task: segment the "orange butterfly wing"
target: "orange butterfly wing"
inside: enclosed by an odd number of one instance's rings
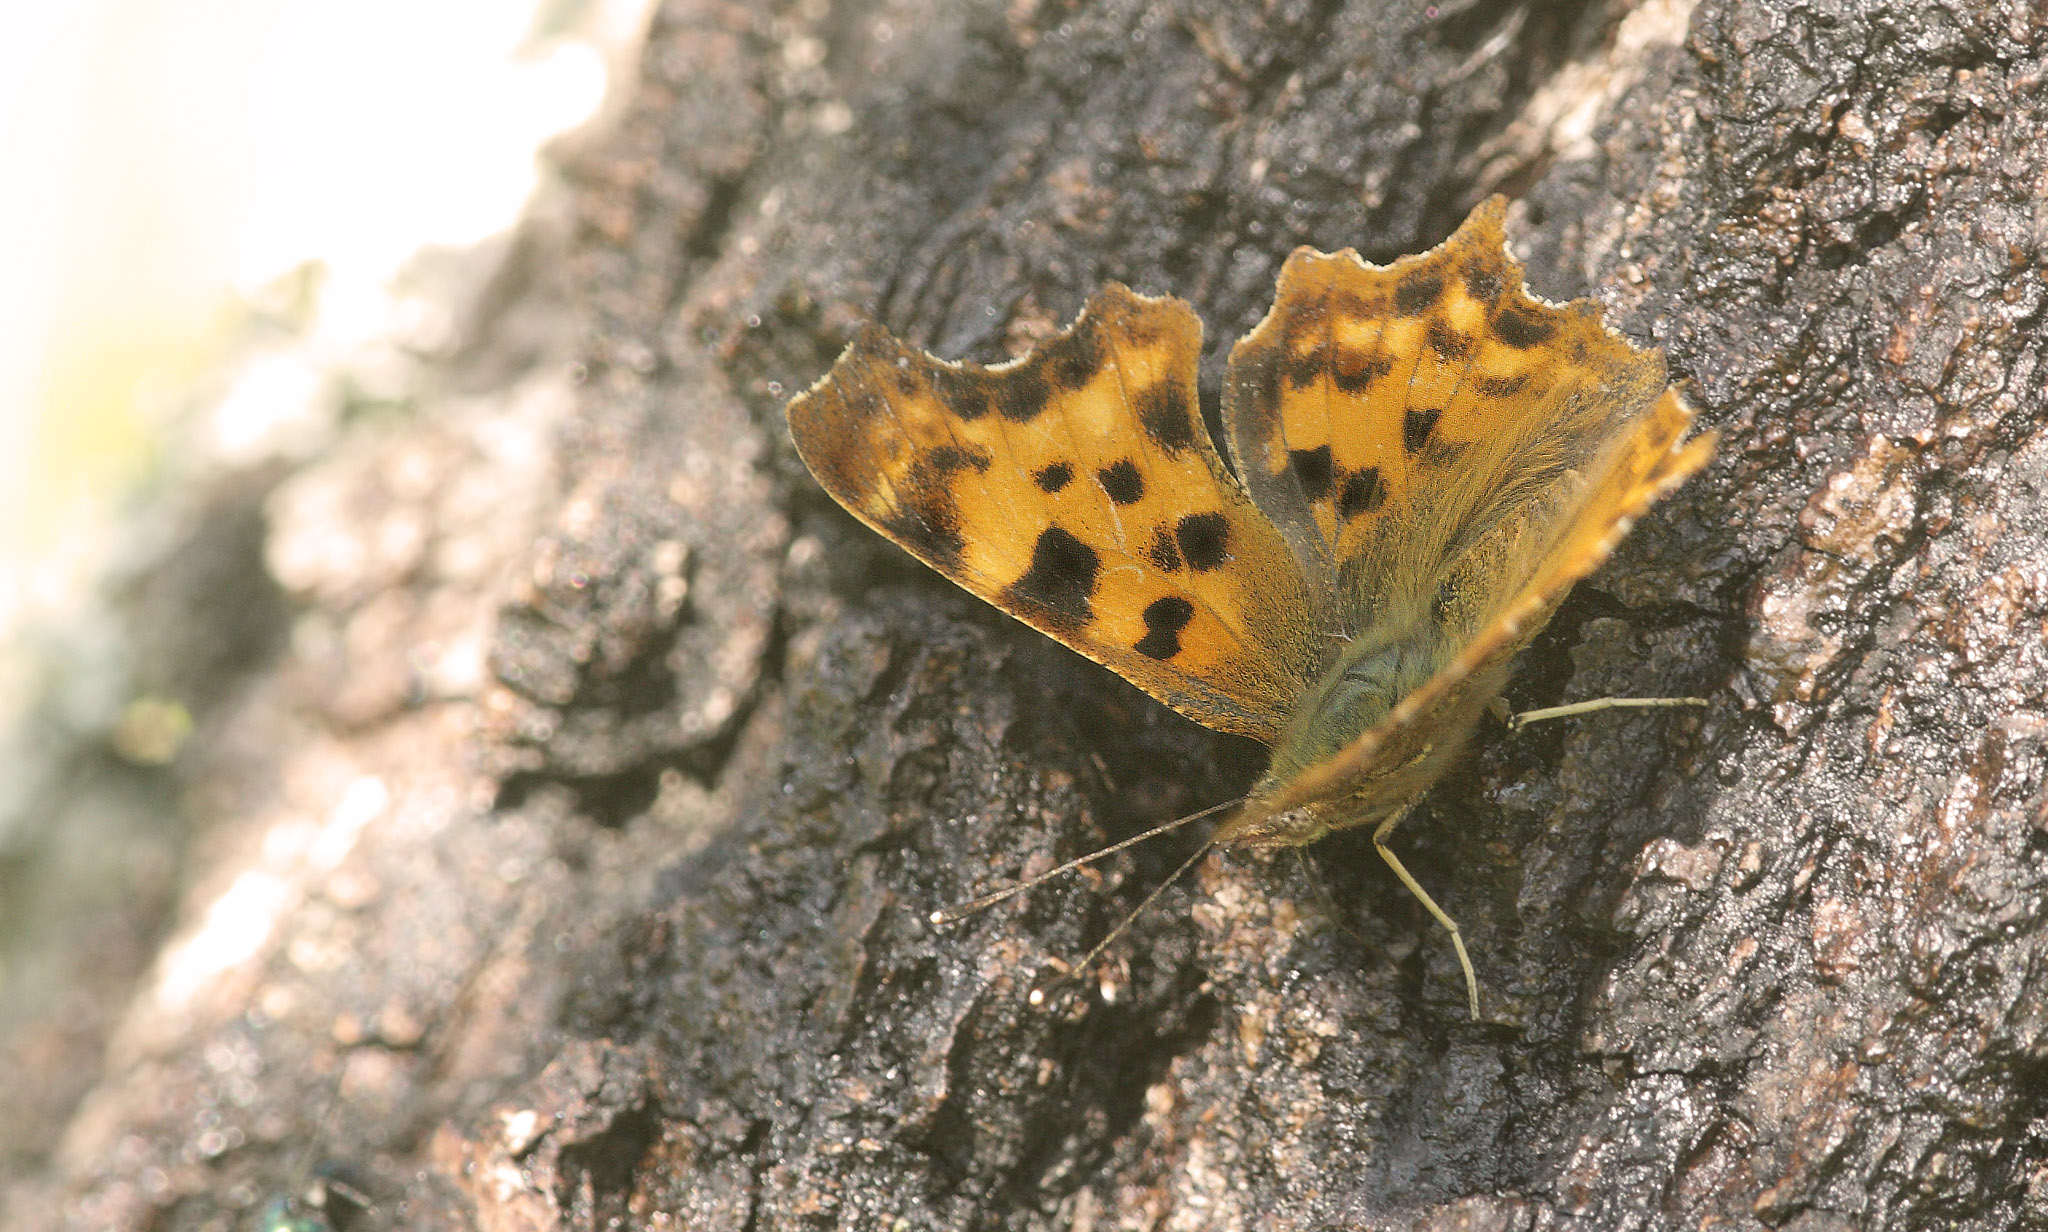
[[[1573,584],[1597,568],[1646,509],[1706,464],[1717,440],[1711,432],[1681,441],[1694,416],[1676,392],[1668,389],[1626,435],[1617,439],[1594,467],[1581,505],[1559,526],[1528,579],[1444,667],[1399,700],[1387,717],[1356,737],[1337,754],[1266,787],[1247,808],[1231,819],[1218,841],[1269,842],[1260,830],[1275,818],[1300,808],[1324,812],[1326,824],[1318,832],[1378,821],[1407,807],[1442,771],[1442,760],[1460,748],[1471,725],[1497,693],[1509,662],[1542,629]]]
[[[1306,582],[1275,526],[1255,508],[1217,455],[1199,413],[1195,385],[1201,323],[1182,301],[1142,297],[1114,283],[1094,297],[1074,325],[1021,360],[992,367],[940,362],[871,326],[863,329],[823,380],[790,404],[787,418],[799,452],[826,490],[855,515],[967,590],[1097,661],[1201,724],[1272,741],[1319,667]]]
[[[1529,297],[1501,230],[1505,201],[1492,197],[1437,249],[1375,268],[1348,252],[1296,251],[1284,266],[1274,309],[1232,352],[1224,412],[1232,449],[1254,500],[1276,520],[1315,589],[1325,625],[1348,642],[1283,736],[1257,803],[1228,824],[1223,841],[1306,841],[1329,829],[1376,822],[1407,807],[1454,759],[1505,679],[1509,661],[1544,625],[1571,585],[1606,557],[1636,515],[1707,460],[1712,438],[1678,444],[1693,416],[1667,384],[1661,354],[1637,349],[1605,328],[1590,301],[1558,306]],[[1328,703],[1363,666],[1379,691],[1378,707]],[[1279,823],[1276,815],[1310,805],[1315,818]]]

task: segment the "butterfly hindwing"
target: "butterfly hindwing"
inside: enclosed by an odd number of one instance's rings
[[[1074,325],[1021,360],[991,367],[941,362],[871,326],[863,329],[823,380],[789,405],[790,430],[799,452],[826,489],[858,517],[972,593],[1110,668],[1199,723],[1272,741],[1318,666],[1306,581],[1278,531],[1224,468],[1201,420],[1194,388],[1201,324],[1184,302],[1140,296],[1114,283],[1094,297]]]

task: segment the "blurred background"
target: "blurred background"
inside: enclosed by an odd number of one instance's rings
[[[237,461],[295,446],[282,419],[312,413],[288,372],[243,374],[264,385],[202,415],[191,407],[192,383],[218,364],[253,314],[290,309],[336,349],[388,331],[394,281],[422,249],[470,246],[511,226],[538,183],[542,144],[593,116],[605,95],[608,68],[642,23],[644,0],[78,0],[56,5],[7,0],[9,38],[0,48],[0,144],[12,189],[0,197],[0,634],[69,618],[106,562],[108,527],[179,449],[222,451]],[[20,665],[7,692],[18,700]]]
[[[174,764],[218,684],[263,659],[288,607],[262,567],[265,494],[361,413],[405,414],[422,358],[457,344],[451,282],[490,278],[526,210],[546,193],[564,134],[596,121],[633,62],[649,0],[0,0],[0,143],[9,189],[0,195],[0,1061],[0,1178],[37,1167],[172,916],[201,809],[182,797]],[[152,603],[148,591],[168,584],[215,597],[206,628],[147,630],[148,611],[209,611],[203,602]]]

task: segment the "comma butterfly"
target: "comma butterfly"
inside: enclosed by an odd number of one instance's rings
[[[1188,304],[1108,284],[1069,328],[1016,361],[989,367],[942,362],[866,325],[823,379],[787,407],[793,442],[821,485],[855,516],[972,593],[1107,667],[1200,724],[1261,739],[1274,750],[1268,772],[1207,845],[1300,846],[1338,829],[1372,825],[1380,854],[1454,938],[1476,1017],[1477,984],[1456,927],[1383,843],[1396,822],[1464,750],[1480,714],[1496,701],[1513,656],[1543,628],[1569,588],[1606,558],[1637,516],[1706,463],[1713,435],[1682,441],[1694,415],[1668,383],[1661,352],[1639,350],[1606,328],[1590,300],[1558,306],[1530,297],[1503,235],[1504,198],[1492,197],[1439,247],[1379,268],[1345,251],[1296,250],[1283,265],[1273,309],[1230,353],[1222,413],[1232,465],[1226,469],[1201,418],[1195,386],[1202,325]]]

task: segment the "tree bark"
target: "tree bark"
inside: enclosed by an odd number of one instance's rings
[[[294,1185],[293,1158],[332,1160],[374,1206],[337,1205],[336,1222],[474,1228],[2048,1228],[2048,11],[2025,4],[1867,6],[1776,0],[1572,4],[670,2],[658,12],[627,113],[571,161],[575,224],[544,257],[578,327],[573,384],[556,365],[286,481],[270,558],[293,594],[345,630],[381,601],[402,613],[321,665],[295,649],[249,715],[296,716],[263,756],[285,811],[332,820],[355,783],[360,836],[253,958],[173,1012],[152,983],[19,1226],[203,1227]],[[1062,323],[1106,279],[1191,300],[1205,318],[1204,399],[1298,243],[1388,259],[1432,245],[1496,190],[1537,294],[1596,297],[1622,333],[1660,347],[1722,445],[1711,467],[1645,519],[1517,666],[1517,708],[1606,695],[1704,695],[1707,710],[1608,714],[1481,739],[1396,836],[1406,863],[1466,930],[1487,1006],[1473,1023],[1450,946],[1356,835],[1294,859],[1211,858],[1043,1008],[1025,995],[1107,932],[1197,841],[1168,838],[945,929],[928,912],[1247,788],[1261,760],[953,589],[833,507],[795,460],[780,411],[870,318],[945,357],[998,361]],[[299,565],[321,490],[363,494],[379,518],[409,499],[441,543],[484,514],[455,487],[537,481],[488,448],[508,421],[548,439],[559,482],[475,534],[492,568],[467,576],[438,559],[388,577]],[[493,682],[336,702],[382,662],[493,613]],[[376,496],[394,452],[439,441],[433,492]],[[204,1108],[237,1144],[194,1150]],[[517,389],[557,399],[519,419]],[[306,961],[318,938],[356,957]]]

